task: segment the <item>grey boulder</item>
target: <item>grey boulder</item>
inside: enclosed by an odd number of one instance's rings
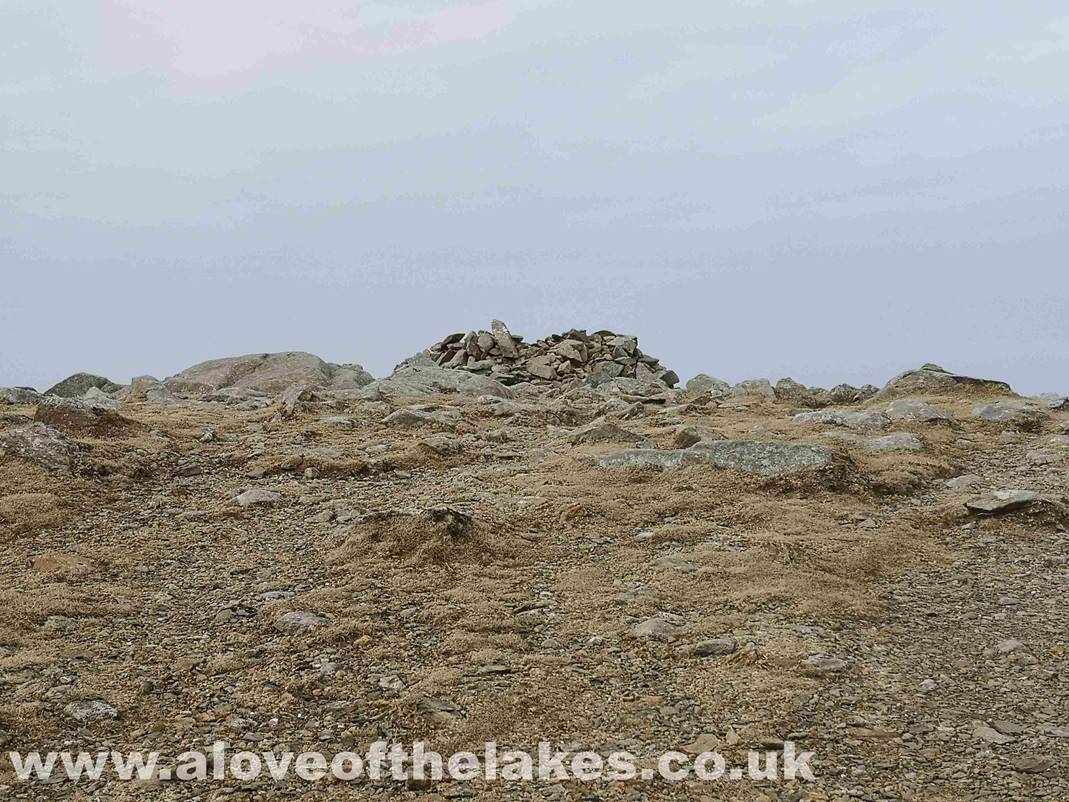
[[[33,405],[39,403],[42,396],[35,389],[27,387],[12,387],[10,388],[0,388],[0,402],[16,405]]]
[[[52,395],[67,398],[77,398],[82,396],[91,388],[96,388],[108,394],[121,390],[122,386],[111,381],[104,377],[86,373],[76,373],[63,380],[45,391],[44,395]]]
[[[1021,399],[1006,399],[975,407],[973,411],[974,417],[988,422],[1002,424],[1015,427],[1023,431],[1039,431],[1047,417],[1046,413],[1031,402]]]
[[[50,470],[69,470],[79,453],[79,447],[69,440],[58,430],[43,423],[36,422],[5,432],[0,432],[0,456],[20,458],[37,464]]]
[[[1010,395],[1012,391],[1009,385],[999,381],[975,378],[952,373],[937,365],[929,363],[917,369],[907,371],[893,378],[875,395],[879,398],[887,398],[904,395],[953,392],[963,390],[979,391]]]
[[[508,399],[513,396],[513,392],[496,380],[468,371],[450,369],[437,366],[430,357],[424,354],[418,354],[400,365],[389,377],[373,381],[360,389],[357,394],[361,398],[377,400],[387,396],[411,397],[453,392],[479,396],[484,395]]]
[[[577,428],[569,434],[568,439],[572,444],[606,443],[637,443],[645,440],[642,436],[608,421],[603,415],[585,426]]]
[[[937,420],[949,420],[951,416],[921,400],[913,398],[901,398],[894,401],[886,408],[885,413],[887,417],[896,422],[927,422]]]
[[[706,392],[715,395],[722,395],[726,394],[730,391],[731,387],[729,383],[722,380],[703,373],[701,373],[688,380],[685,386],[686,390],[694,392]]]
[[[775,399],[775,391],[768,379],[762,378],[745,380],[738,383],[731,387],[730,394],[736,397],[759,397],[771,399]]]
[[[169,391],[179,396],[198,397],[224,393],[233,397],[278,395],[293,385],[303,383],[313,388],[338,390],[355,389],[368,384],[374,380],[360,365],[340,365],[326,362],[315,355],[304,352],[282,352],[254,354],[211,360],[192,366],[165,380],[164,384]]]

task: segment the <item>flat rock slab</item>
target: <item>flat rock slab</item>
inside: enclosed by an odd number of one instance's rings
[[[827,436],[855,445],[867,451],[916,450],[922,450],[924,446],[922,441],[914,434],[905,432],[895,432],[880,436],[866,436],[843,432],[827,433]]]
[[[260,488],[253,488],[238,495],[235,499],[241,508],[255,505],[269,505],[274,504],[281,500],[281,496],[279,493]]]
[[[606,417],[602,416],[570,433],[568,437],[569,441],[576,444],[593,443],[638,443],[644,440],[642,436],[608,421]]]
[[[762,476],[776,476],[830,467],[835,461],[835,453],[826,447],[803,444],[732,440],[697,443],[689,448],[670,450],[630,449],[600,458],[597,463],[604,467],[620,467],[639,466],[675,469],[690,465],[711,465],[718,468],[731,469]]]
[[[1013,511],[1025,507],[1038,499],[1037,493],[1026,490],[1007,489],[995,491],[969,499],[965,504],[966,508],[973,512],[988,515],[997,515]]]
[[[974,391],[1009,395],[1012,391],[1009,385],[1000,381],[970,377],[949,372],[937,365],[927,364],[918,369],[907,371],[891,379],[877,394],[876,398],[885,398],[904,395],[966,391]]]
[[[1014,426],[1023,431],[1039,431],[1048,416],[1043,411],[1030,402],[1013,399],[1007,399],[976,407],[973,412],[974,417],[989,422]]]
[[[274,627],[279,632],[295,634],[301,633],[328,623],[327,619],[309,611],[298,610],[286,613],[275,622]]]
[[[797,421],[827,424],[868,432],[884,430],[889,427],[891,420],[887,415],[879,412],[833,409],[795,414],[792,418]]]
[[[950,420],[952,416],[921,400],[912,398],[902,398],[894,401],[885,409],[884,414],[893,421],[900,422],[925,422],[937,420]]]

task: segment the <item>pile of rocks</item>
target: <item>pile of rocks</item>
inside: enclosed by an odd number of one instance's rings
[[[488,376],[505,385],[512,385],[524,382],[557,382],[575,379],[597,385],[620,379],[632,379],[643,383],[672,387],[680,380],[676,373],[661,366],[658,359],[643,353],[639,348],[637,337],[602,330],[591,333],[574,329],[526,344],[521,336],[511,334],[504,323],[494,320],[490,330],[451,334],[427,350],[430,357],[441,367],[463,370]]]

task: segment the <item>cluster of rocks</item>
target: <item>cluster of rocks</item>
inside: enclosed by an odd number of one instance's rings
[[[523,337],[511,333],[503,322],[494,320],[490,330],[451,334],[427,350],[428,354],[441,367],[463,370],[491,377],[504,385],[514,385],[523,382],[554,382],[576,379],[596,386],[617,379],[632,379],[641,383],[673,387],[680,379],[675,372],[662,366],[658,359],[642,352],[637,337],[601,330],[591,333],[574,329],[530,343],[524,342]]]

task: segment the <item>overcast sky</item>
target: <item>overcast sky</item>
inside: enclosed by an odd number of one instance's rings
[[[168,375],[202,359],[259,351],[307,350],[333,361],[358,361],[377,375],[449,332],[486,327],[495,316],[530,338],[575,326],[638,334],[643,348],[686,377],[702,370],[728,380],[789,375],[808,384],[874,383],[923,362],[1010,381],[1020,392],[1069,391],[1069,17],[1064,2],[913,2],[874,0],[629,3],[612,0],[363,3],[352,0],[94,0],[2,0],[0,21],[0,384],[46,386],[79,369],[127,382],[134,374]]]

